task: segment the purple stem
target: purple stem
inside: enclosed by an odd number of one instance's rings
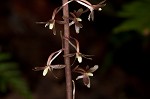
[[[70,58],[68,57],[64,57],[64,60],[66,65],[65,69],[66,81],[66,96],[67,98],[65,99],[72,99],[72,82],[71,73],[70,62]],[[69,19],[66,19],[69,18],[69,9],[68,5],[65,5],[63,8],[63,16],[68,17],[64,19],[64,21],[68,24],[64,24],[64,37],[70,38],[68,37],[70,37],[69,24]],[[70,54],[69,53],[69,48],[70,50],[69,45],[69,44],[67,40],[64,39],[64,55]],[[62,0],[62,2],[63,4],[69,1],[67,0]]]

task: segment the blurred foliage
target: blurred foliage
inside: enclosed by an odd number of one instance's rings
[[[134,31],[141,33],[149,32],[150,28],[150,5],[149,7],[150,3],[150,0],[135,0],[129,3],[124,5],[122,11],[121,10],[118,14],[119,17],[124,18],[125,18],[125,19],[119,26],[114,29],[114,32],[117,33],[121,32]]]
[[[21,73],[19,70],[18,65],[16,62],[12,62],[11,59],[11,54],[7,53],[4,53],[0,52],[0,91],[1,93],[5,93],[9,90],[11,91],[15,91],[20,94],[24,97],[26,98],[24,99],[32,99],[32,97],[27,85],[24,79],[22,78]]]

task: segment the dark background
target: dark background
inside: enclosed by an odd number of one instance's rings
[[[99,69],[95,72],[93,77],[91,77],[91,88],[89,89],[84,86],[81,80],[76,81],[76,99],[148,99],[150,98],[149,94],[150,90],[149,79],[149,71],[148,67],[150,66],[150,46],[149,39],[138,33],[134,31],[126,32],[128,33],[115,34],[112,32],[114,27],[118,26],[123,20],[117,16],[117,12],[121,10],[122,6],[131,0],[107,0],[107,6],[105,6],[101,12],[95,11],[94,13],[95,17],[94,22],[89,22],[87,19],[89,12],[82,16],[83,22],[82,21],[83,27],[78,35],[74,30],[74,26],[71,26],[71,35],[79,40],[80,44],[80,49],[82,53],[94,55],[93,60],[91,61],[83,58],[83,62],[81,65],[83,68],[88,65],[92,67],[97,64],[99,65]],[[19,65],[19,69],[22,74],[22,78],[25,79],[32,94],[34,99],[65,99],[65,83],[64,70],[54,71],[59,78],[60,79],[55,79],[50,72],[46,77],[42,77],[42,71],[35,72],[32,69],[37,66],[45,66],[48,56],[53,52],[61,48],[61,41],[59,31],[63,29],[63,25],[55,25],[58,31],[56,36],[53,35],[52,31],[40,24],[36,24],[35,22],[44,22],[50,19],[54,8],[55,8],[61,5],[61,0],[0,0],[0,50],[2,53],[7,52],[11,53],[13,61],[17,62]],[[0,99],[25,99],[11,88],[13,87],[8,87],[8,91],[4,92],[0,94]],[[70,11],[77,10],[81,7],[83,7],[78,4],[73,2],[69,5],[70,7]],[[63,57],[60,55],[53,64],[63,63]],[[92,3],[98,3],[98,0],[94,1],[91,0]],[[62,12],[56,17],[61,18]],[[78,75],[73,74],[73,80]],[[145,39],[148,41],[145,43]]]

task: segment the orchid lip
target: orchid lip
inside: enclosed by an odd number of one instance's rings
[[[79,63],[83,62],[82,61],[82,57],[78,56],[77,58]]]
[[[50,23],[52,24],[49,24],[49,29],[53,29],[54,25],[54,23]]]
[[[48,73],[49,67],[46,67],[43,72],[43,76],[44,76]]]
[[[101,11],[102,9],[103,8],[99,8],[98,11]]]
[[[77,21],[82,21],[82,19],[81,18],[77,18],[76,17]]]

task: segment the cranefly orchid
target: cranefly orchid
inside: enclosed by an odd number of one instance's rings
[[[89,22],[91,18],[93,22],[94,20],[94,10],[102,11],[101,10],[103,9],[100,7],[104,7],[106,4],[103,3],[107,0],[105,0],[95,5],[93,5],[89,2],[86,0],[74,0],[77,2],[82,5],[86,7],[90,10],[90,13],[88,17]]]
[[[94,65],[96,66],[89,68],[89,66],[86,67],[86,69],[84,69],[80,67],[79,66],[75,67],[73,71],[81,74],[81,75],[76,78],[76,80],[80,79],[84,79],[83,80],[84,85],[88,87],[89,89],[90,87],[90,80],[89,76],[93,76],[93,72],[94,72],[98,69],[98,65]]]
[[[89,11],[88,19],[90,22],[90,20],[94,21],[94,10],[96,10],[101,11],[102,9],[106,4],[104,4],[106,0],[94,5],[89,2],[86,0],[63,0],[63,5],[54,9],[51,19],[46,22],[36,22],[39,23],[45,24],[45,27],[47,27],[51,30],[52,30],[54,35],[56,35],[56,27],[57,23],[59,24],[63,24],[64,26],[64,32],[63,36],[60,30],[60,33],[62,41],[62,49],[61,49],[50,54],[50,55],[48,58],[46,66],[42,67],[35,67],[34,71],[35,70],[43,70],[43,76],[47,76],[46,75],[48,72],[49,71],[56,77],[53,73],[53,70],[56,69],[61,69],[65,68],[66,80],[67,99],[72,99],[71,96],[73,96],[73,99],[75,99],[75,83],[73,79],[72,81],[73,85],[72,87],[71,80],[71,70],[70,66],[72,66],[77,59],[78,63],[81,63],[83,59],[84,58],[92,60],[93,59],[89,56],[94,56],[92,55],[86,55],[81,53],[80,50],[79,41],[76,39],[70,36],[69,28],[71,28],[68,26],[75,25],[75,29],[76,33],[79,33],[81,28],[84,26],[80,23],[82,20],[80,17],[82,14]],[[92,66],[94,67],[89,68],[89,66],[85,67],[85,69],[78,66],[76,66],[72,71],[80,74],[82,75],[77,76],[76,80],[82,79],[85,86],[89,88],[90,88],[91,84],[90,83],[90,76],[93,76],[93,72],[94,72],[98,69],[98,65]],[[69,14],[68,4],[73,1],[76,2],[86,7],[86,11],[85,9],[84,12],[82,8]],[[64,54],[64,60],[65,64],[60,64],[52,65],[52,62],[63,52],[61,51],[65,51]],[[56,16],[61,9],[63,9],[63,12],[62,21],[58,20],[56,20],[57,18]],[[72,65],[70,65],[70,58],[67,57],[73,57],[74,55],[75,57],[74,61]],[[75,52],[73,53],[69,53],[70,51],[69,43],[75,50]],[[73,91],[72,89],[73,86]],[[71,93],[72,91],[72,95]]]
[[[51,53],[47,61],[47,63],[45,67],[35,67],[34,69],[35,71],[42,70],[43,70],[43,76],[45,76],[48,72],[48,70],[52,71],[54,69],[61,69],[65,67],[65,65],[63,64],[51,65],[52,62],[55,58],[56,60],[56,57],[60,54],[62,54],[60,53],[64,50],[62,49],[59,50],[55,52]]]
[[[77,11],[74,10],[74,12],[70,12],[70,15],[73,16],[68,19],[72,20],[69,24],[70,27],[71,25],[75,24],[75,29],[76,33],[79,33],[81,27],[82,29],[83,25],[80,23],[79,22],[83,20],[80,18],[80,17],[82,13],[84,13],[83,9],[81,8]]]
[[[92,60],[92,58],[87,57],[90,56],[94,56],[92,55],[87,55],[80,53],[79,43],[77,39],[70,37],[71,38],[75,40],[76,44],[76,46],[68,39],[70,38],[66,38],[64,36],[64,39],[66,39],[72,47],[74,47],[76,51],[76,53],[72,53],[72,54],[65,55],[65,57],[71,57],[75,55],[76,56],[75,60],[76,58],[80,64],[82,61],[82,57],[84,57],[84,58]]]

